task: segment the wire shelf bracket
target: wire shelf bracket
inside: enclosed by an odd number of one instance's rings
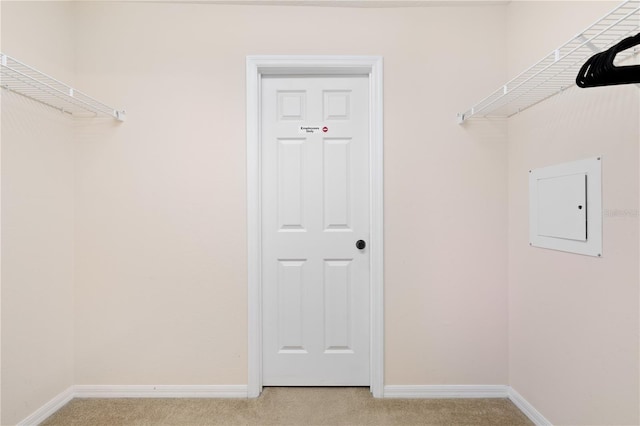
[[[13,58],[0,52],[0,85],[4,89],[18,94],[56,109],[75,118],[103,116],[111,117],[119,121],[124,121],[126,117],[125,110],[118,110],[107,105]]]
[[[605,50],[614,45],[624,38],[640,31],[640,0],[626,0],[606,15],[532,66],[511,80],[469,109],[457,115],[459,125],[472,118],[508,118],[561,92],[575,85],[575,79],[583,63],[595,53]],[[616,62],[623,62],[639,52],[634,49],[617,55]]]

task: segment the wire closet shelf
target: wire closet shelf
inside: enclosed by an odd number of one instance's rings
[[[75,118],[85,117],[108,116],[120,121],[125,120],[125,111],[113,108],[17,60],[0,52],[0,84],[3,88],[56,109]]]
[[[476,117],[493,117],[508,118],[574,85],[576,77],[583,63],[593,54],[607,49],[626,37],[633,35],[640,30],[640,0],[627,0],[596,22],[529,68],[466,111],[458,114],[458,123],[462,124],[468,119]],[[638,52],[632,49],[617,56],[616,63],[621,63]]]

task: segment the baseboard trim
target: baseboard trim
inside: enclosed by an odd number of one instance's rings
[[[482,398],[507,398],[509,393],[509,387],[505,385],[388,385],[384,387],[383,398]]]
[[[74,398],[248,398],[248,385],[76,385],[69,388],[56,396],[33,413],[17,424],[17,426],[35,426],[42,422]],[[386,385],[383,390],[383,398],[507,398],[531,420],[536,426],[549,426],[553,425],[539,411],[510,386],[502,385]]]
[[[508,397],[514,405],[520,409],[535,425],[540,426],[550,426],[553,424],[545,418],[540,412],[523,397],[516,391],[513,388],[509,387]]]
[[[70,401],[74,396],[74,387],[72,386],[56,396],[23,420],[16,424],[19,426],[34,426],[38,425]]]
[[[248,394],[248,389],[246,385],[77,385],[75,388],[75,397],[80,398],[247,398]]]
[[[36,426],[42,422],[74,398],[247,398],[247,385],[125,385],[76,385],[69,388],[52,399],[23,420],[19,422],[16,426]]]

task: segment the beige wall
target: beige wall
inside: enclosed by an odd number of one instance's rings
[[[72,82],[81,89],[110,104],[127,109],[129,121],[93,120],[72,123],[47,109],[12,95],[2,97],[2,424],[17,422],[72,384],[245,384],[247,380],[245,93],[244,57],[251,54],[334,54],[383,55],[385,62],[385,333],[386,384],[510,384],[554,423],[638,423],[638,217],[604,216],[604,258],[596,259],[528,247],[527,171],[531,168],[603,154],[604,209],[639,211],[638,89],[630,87],[567,91],[505,122],[481,119],[458,127],[454,116],[520,71],[613,7],[611,3],[514,2],[510,5],[407,8],[347,8],[143,3],[2,3],[2,50]]]
[[[2,220],[2,198],[0,195],[0,424],[2,421],[2,385],[1,387],[2,379],[2,332],[1,334],[2,326],[2,302],[1,304],[2,296],[1,297],[2,290],[2,246],[1,242],[2,236],[2,228],[1,224]],[[1,159],[2,157],[2,130],[1,121],[2,113],[2,92],[0,89],[0,187],[1,189],[2,175]],[[2,28],[2,2],[0,2],[0,48],[2,45],[1,38]]]
[[[592,89],[571,89],[509,119],[509,383],[554,424],[639,424],[639,328],[638,171],[639,103],[638,90],[634,85]],[[595,156],[603,156],[603,258],[597,258],[528,247],[528,169]],[[531,64],[607,12],[617,3],[605,2],[522,2],[509,5],[509,58],[511,71],[517,70],[524,63]],[[628,215],[620,215],[616,210],[628,211]],[[541,21],[546,31],[539,31]]]
[[[2,425],[15,424],[73,384],[73,246],[74,242],[73,221],[74,144],[72,122],[53,110],[6,91],[2,96],[2,145],[1,149],[2,211],[2,387]],[[67,3],[23,3],[2,2],[2,51],[64,79],[72,79],[74,58],[71,6]]]
[[[342,8],[229,6],[194,4],[102,4],[92,2],[78,6],[77,73],[80,88],[128,109],[128,121],[122,125],[85,126],[78,146],[76,264],[76,379],[78,384],[243,384],[247,382],[246,234],[245,57],[251,54],[334,54],[383,55],[385,60],[386,384],[503,384],[507,382],[506,209],[507,195],[505,125],[478,124],[472,132],[455,124],[455,114],[505,79],[505,6],[362,9]]]

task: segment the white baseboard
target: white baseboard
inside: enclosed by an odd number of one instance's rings
[[[386,398],[508,398],[509,387],[505,385],[388,385],[384,386],[383,397]]]
[[[247,398],[248,392],[246,385],[76,385],[75,388],[74,396],[78,398]]]
[[[383,398],[388,398],[497,398],[509,398],[512,403],[519,409],[537,426],[552,426],[552,423],[548,420],[514,389],[506,385],[386,385],[384,388]]]
[[[248,398],[248,385],[77,385],[69,388],[55,397],[16,425],[19,426],[36,426],[74,398]],[[535,424],[539,426],[552,426],[549,421],[516,391],[509,386],[503,385],[386,385],[383,391],[383,398],[508,398]]]
[[[247,398],[247,385],[144,385],[140,386],[118,385],[77,385],[69,388],[55,397],[16,425],[18,426],[36,426],[65,405],[74,398]]]
[[[41,407],[33,413],[18,423],[17,426],[35,426],[42,422],[70,401],[74,396],[74,390],[72,386],[55,397]]]
[[[552,426],[551,422],[549,421],[526,400],[516,391],[513,388],[509,387],[509,392],[508,397],[514,405],[516,405],[535,425],[540,426]]]

